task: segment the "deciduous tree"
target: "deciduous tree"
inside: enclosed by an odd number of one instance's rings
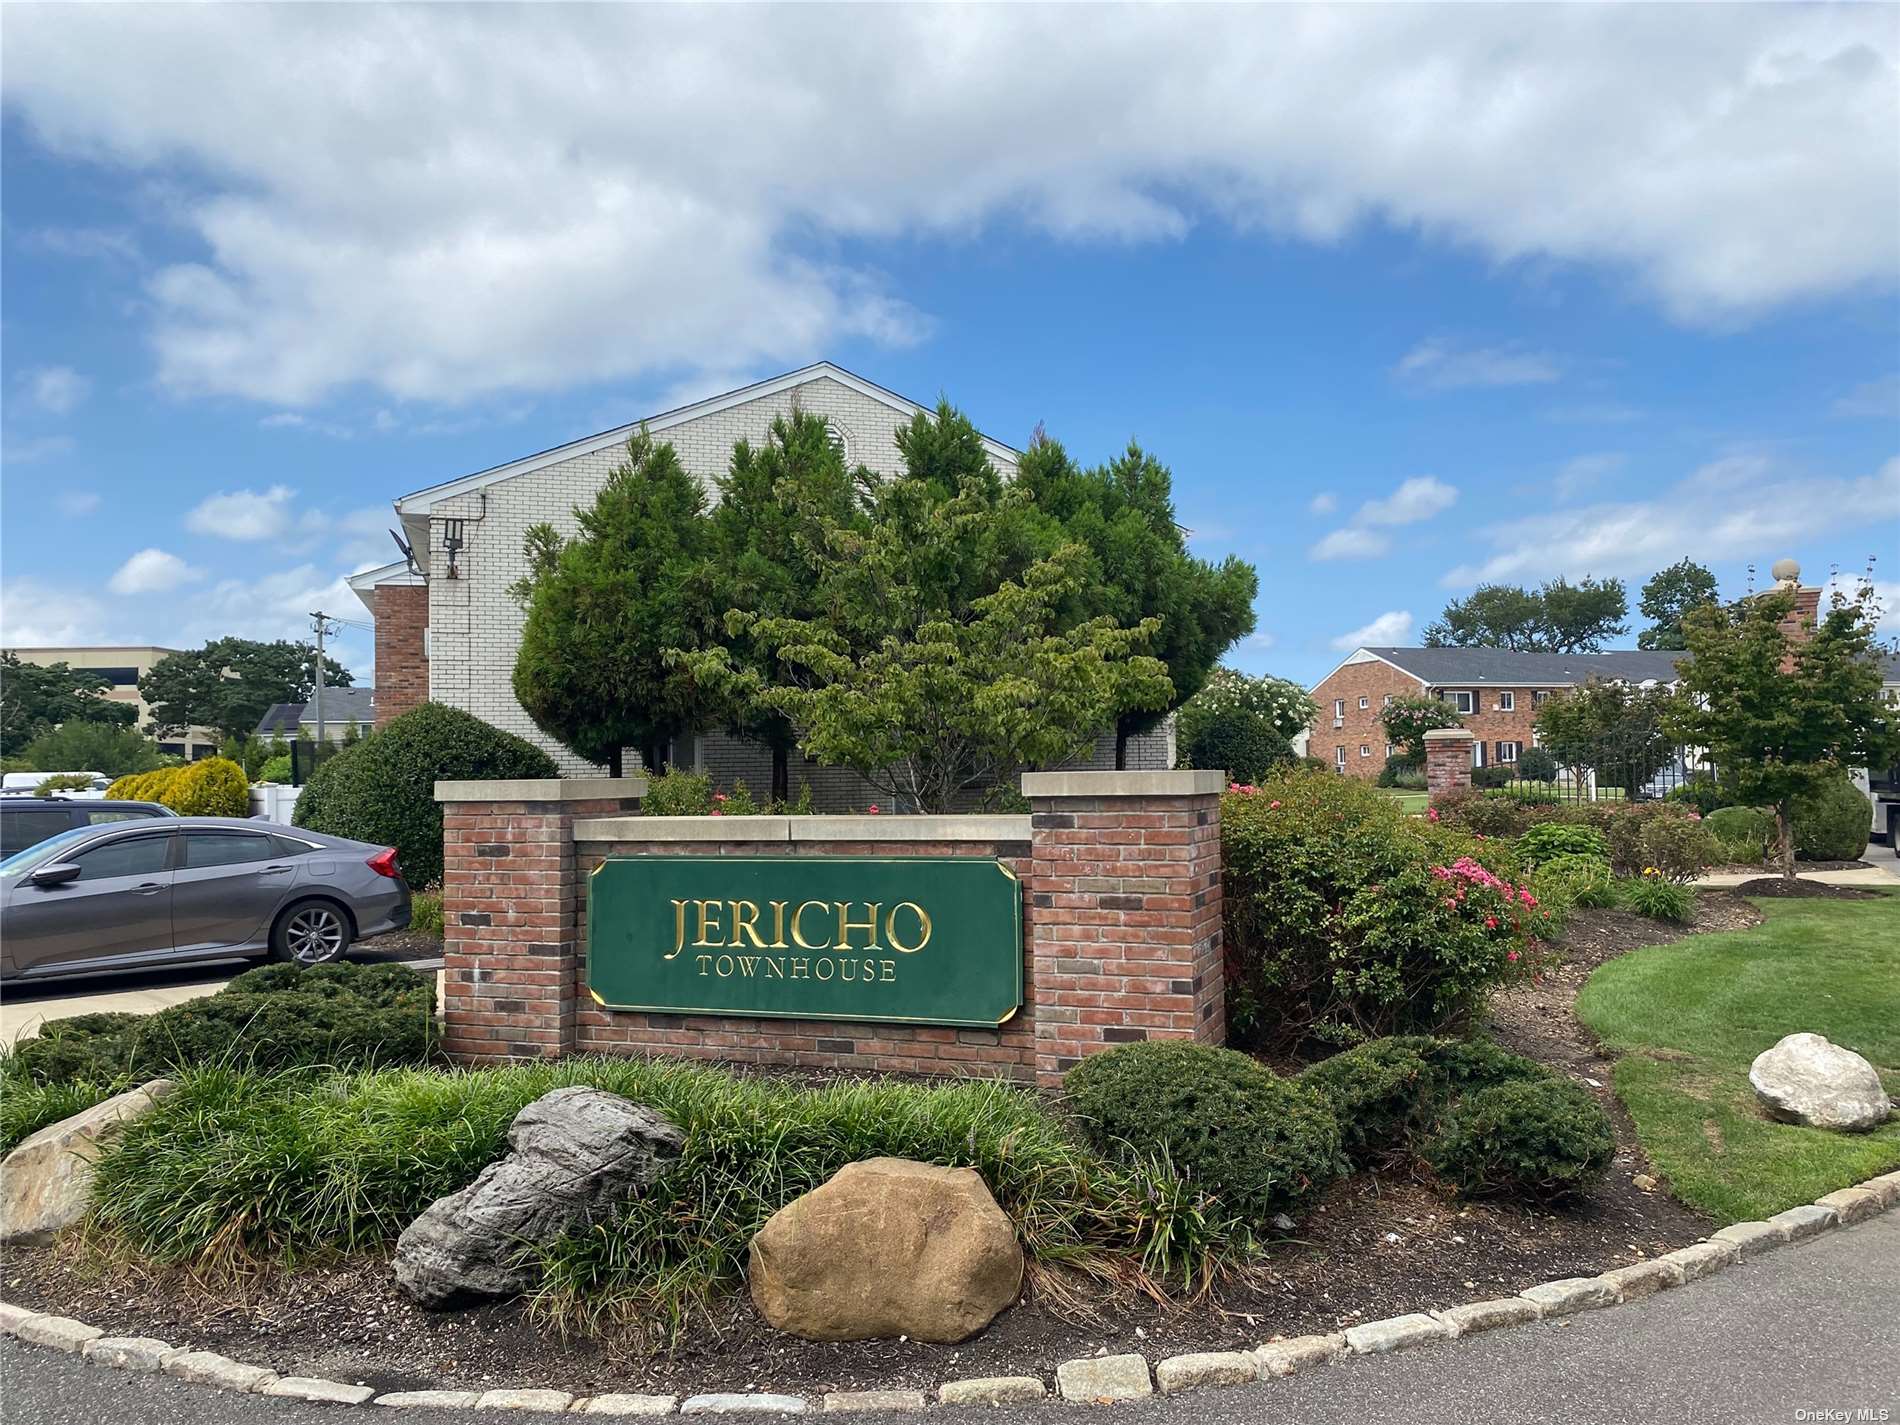
[[[1599,782],[1622,789],[1632,799],[1671,761],[1677,745],[1669,722],[1676,698],[1669,689],[1605,681],[1551,696],[1536,713],[1537,743],[1581,779],[1584,774],[1594,772]]]
[[[1638,648],[1660,650],[1677,650],[1687,647],[1681,622],[1689,610],[1716,602],[1717,583],[1712,571],[1686,558],[1652,576],[1642,587],[1639,609],[1651,625],[1638,634]]]
[[[707,557],[710,541],[704,489],[681,465],[672,445],[655,442],[644,428],[629,440],[626,452],[590,506],[577,508],[578,534],[565,539],[550,524],[535,525],[524,536],[529,573],[510,590],[527,611],[512,681],[516,698],[539,727],[586,759],[622,775],[624,747],[642,748],[650,770],[658,771],[670,739],[694,726],[696,709],[693,681],[670,654],[700,650],[712,616]]]
[[[1600,651],[1605,643],[1628,632],[1626,588],[1619,579],[1585,579],[1573,584],[1559,577],[1534,590],[1508,585],[1482,585],[1465,599],[1449,602],[1441,618],[1426,627],[1427,646],[1483,647],[1567,653]]]
[[[1895,709],[1883,701],[1877,602],[1870,584],[1850,598],[1837,593],[1811,630],[1791,631],[1782,625],[1794,608],[1794,592],[1782,589],[1729,606],[1705,605],[1688,611],[1683,623],[1689,658],[1680,667],[1682,697],[1673,710],[1672,727],[1678,739],[1708,750],[1722,789],[1742,804],[1774,808],[1779,859],[1784,878],[1795,878],[1791,806],[1797,798],[1815,793],[1846,769],[1890,766],[1900,761],[1900,730]]]
[[[25,748],[24,759],[36,770],[51,772],[99,772],[113,778],[153,770],[163,764],[155,744],[128,726],[73,719],[35,740]]]
[[[140,693],[153,712],[152,729],[161,735],[182,733],[195,725],[214,729],[224,738],[250,735],[274,703],[308,703],[315,687],[315,650],[290,640],[261,641],[225,638],[209,641],[203,648],[166,655],[139,679]],[[326,684],[333,687],[350,687],[354,678],[347,668],[325,656]]]
[[[1398,697],[1381,711],[1380,720],[1388,742],[1401,748],[1404,762],[1423,767],[1425,760],[1425,733],[1432,730],[1464,726],[1462,719],[1453,707],[1442,699],[1415,695]]]
[[[41,665],[24,662],[11,652],[0,653],[0,756],[16,757],[31,743],[65,723],[76,721],[128,728],[136,719],[136,708],[128,703],[115,702],[101,695],[112,685],[99,670],[73,669],[63,662]]]

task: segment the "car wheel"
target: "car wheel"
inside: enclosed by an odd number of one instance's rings
[[[296,904],[280,918],[272,933],[271,946],[274,958],[307,967],[332,961],[341,957],[353,938],[351,925],[345,911],[330,902],[312,900]]]

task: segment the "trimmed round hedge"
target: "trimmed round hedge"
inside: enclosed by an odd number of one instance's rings
[[[1796,857],[1807,861],[1858,860],[1865,851],[1870,837],[1872,821],[1872,804],[1844,773],[1823,785],[1817,792],[1797,800],[1792,809]]]
[[[1176,1040],[1135,1043],[1087,1057],[1064,1077],[1064,1090],[1092,1145],[1107,1156],[1136,1160],[1162,1156],[1191,1181],[1215,1196],[1227,1210],[1257,1225],[1281,1212],[1300,1212],[1345,1171],[1338,1124],[1322,1096],[1235,1051]]]
[[[1439,1177],[1467,1196],[1507,1196],[1549,1204],[1580,1193],[1609,1163],[1616,1147],[1605,1112],[1587,1090],[1567,1080],[1550,1076],[1504,1082],[1470,1091],[1455,1104],[1424,1147],[1424,1157]]]
[[[412,885],[428,885],[440,881],[443,868],[443,816],[433,792],[437,780],[552,778],[559,774],[547,753],[518,736],[499,730],[463,711],[431,701],[405,713],[354,746],[338,752],[321,765],[300,794],[293,819],[296,826],[396,848],[404,875]]]
[[[1209,716],[1196,729],[1185,747],[1190,764],[1196,768],[1224,770],[1233,781],[1252,784],[1264,779],[1275,766],[1292,761],[1291,743],[1265,717],[1243,708],[1234,708]]]
[[[1545,1077],[1548,1072],[1532,1060],[1506,1051],[1487,1040],[1395,1035],[1367,1042],[1333,1055],[1303,1070],[1299,1082],[1321,1094],[1333,1110],[1349,1160],[1360,1167],[1390,1165],[1411,1156],[1461,1094],[1498,1084]]]
[[[106,789],[108,799],[158,802],[183,816],[246,817],[250,814],[248,781],[240,764],[222,757],[211,757],[187,764],[119,778]]]
[[[1727,806],[1712,811],[1705,817],[1704,824],[1716,841],[1723,855],[1747,863],[1760,862],[1772,853],[1776,843],[1776,829],[1773,813],[1764,809],[1742,806]]]

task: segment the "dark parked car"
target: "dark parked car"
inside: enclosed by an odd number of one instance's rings
[[[407,926],[412,902],[392,849],[314,832],[237,819],[168,817],[69,830],[0,861],[0,978],[20,979],[266,954],[308,966],[337,958],[356,940]]]
[[[25,797],[0,798],[0,856],[9,856],[68,830],[113,824],[128,820],[176,816],[168,807],[152,802]]]

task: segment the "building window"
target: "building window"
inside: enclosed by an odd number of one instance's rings
[[[1335,728],[1343,726],[1344,717],[1346,708],[1345,699],[1335,699],[1333,724]]]
[[[1487,744],[1481,740],[1474,740],[1471,749],[1472,767],[1481,768],[1486,765],[1486,750]]]
[[[1385,747],[1385,757],[1389,760],[1395,756],[1395,745],[1388,743]]]
[[[75,670],[94,674],[104,679],[113,687],[126,687],[135,686],[140,673],[136,667],[101,667],[94,669]]]
[[[1533,706],[1541,706],[1549,697],[1549,690],[1545,689],[1538,689],[1533,691]]]
[[[1500,764],[1512,764],[1517,763],[1522,744],[1517,741],[1499,741],[1498,746],[1498,760]]]
[[[1447,690],[1442,693],[1442,698],[1458,712],[1462,714],[1471,714],[1475,709],[1475,694],[1469,690]]]
[[[1511,712],[1515,710],[1515,696],[1514,691],[1501,691],[1498,695],[1497,710],[1503,712]]]
[[[1347,750],[1345,746],[1341,745],[1336,747],[1336,766],[1343,771],[1347,764]]]
[[[1361,758],[1366,758],[1370,756],[1370,746],[1366,744],[1361,744],[1359,750],[1359,754]]]
[[[1358,706],[1360,710],[1367,710],[1370,706],[1370,700],[1368,696],[1361,696],[1358,701]]]
[[[1391,707],[1394,703],[1395,699],[1395,695],[1391,694],[1385,694],[1383,700],[1383,707]]]

